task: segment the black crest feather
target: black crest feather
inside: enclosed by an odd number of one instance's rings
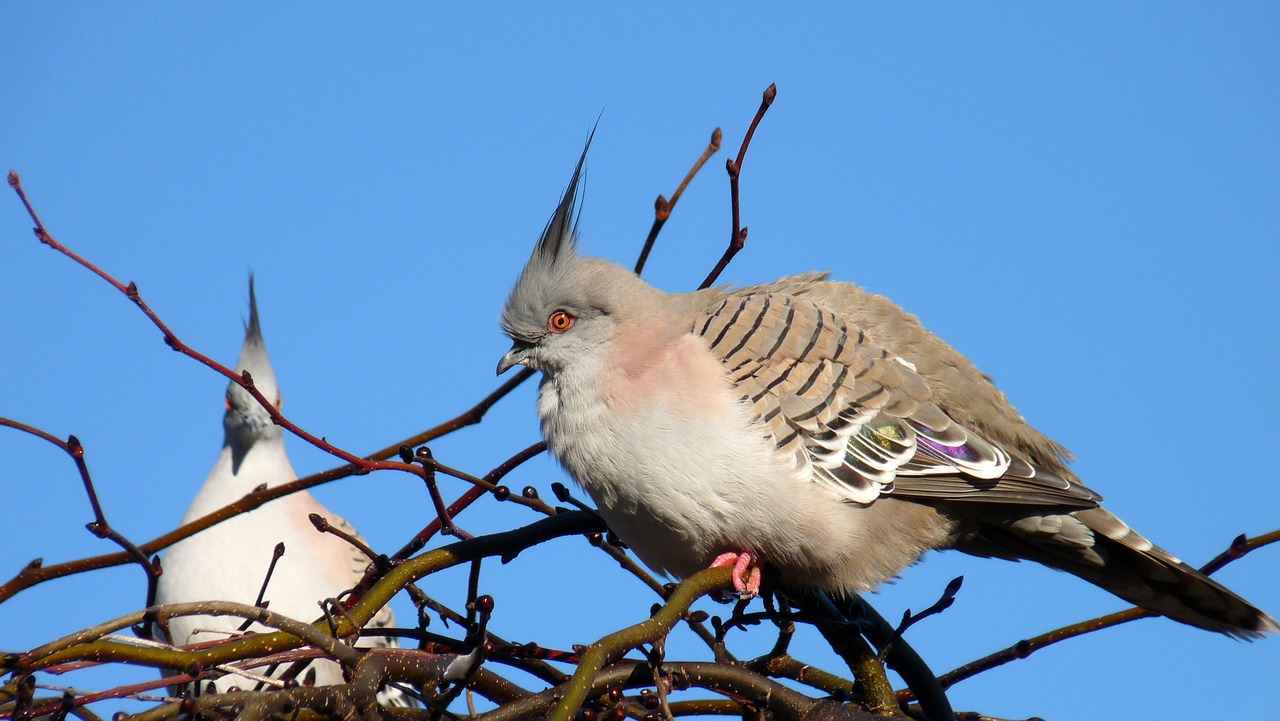
[[[576,241],[576,229],[578,218],[574,213],[578,197],[578,188],[587,154],[596,129],[594,125],[585,144],[570,181],[554,213],[547,223],[535,249],[535,254],[545,263],[553,264],[564,252],[572,252]]]

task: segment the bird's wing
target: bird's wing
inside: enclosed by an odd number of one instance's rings
[[[734,387],[780,451],[811,467],[814,480],[829,485],[850,501],[867,504],[886,494],[925,501],[974,501],[1081,508],[1097,506],[1098,496],[1082,485],[1043,470],[954,421],[935,402],[928,382],[911,364],[880,347],[860,329],[819,304],[795,295],[750,288],[725,293],[695,321],[692,331],[704,337],[721,360]]]

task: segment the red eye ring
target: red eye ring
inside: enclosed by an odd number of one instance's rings
[[[562,310],[557,310],[549,316],[547,324],[547,332],[553,334],[558,334],[563,333],[573,327],[576,319],[572,314]]]

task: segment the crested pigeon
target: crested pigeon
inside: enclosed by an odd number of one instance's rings
[[[678,295],[660,291],[613,262],[578,255],[574,210],[585,149],[571,180],[502,310],[501,327],[514,344],[497,365],[499,374],[518,363],[543,372],[537,406],[546,443],[557,460],[592,498],[609,527],[654,571],[684,577],[711,565],[732,565],[735,589],[747,596],[757,593],[762,570],[783,589],[822,591],[841,596],[873,589],[898,575],[928,550],[952,548],[987,558],[1029,559],[1083,578],[1136,605],[1187,624],[1247,639],[1280,629],[1273,618],[1138,534],[1109,512],[1068,467],[1068,451],[1029,425],[985,374],[890,300],[816,272],[740,289],[712,288]]]
[[[223,600],[253,605],[264,585],[277,543],[284,543],[284,553],[271,573],[263,595],[270,611],[309,623],[322,615],[319,603],[356,585],[370,562],[357,548],[336,536],[318,532],[309,519],[309,514],[321,514],[331,525],[358,537],[353,527],[321,505],[310,493],[302,490],[218,524],[177,543],[165,553],[156,598],[158,604]],[[233,382],[227,387],[223,446],[212,470],[182,520],[184,525],[239,499],[261,486],[275,487],[297,479],[285,449],[282,429],[274,424],[268,412],[242,387]],[[252,276],[249,284],[250,310],[242,351],[233,369],[249,372],[259,392],[281,406],[279,387],[262,337]],[[167,634],[172,644],[181,645],[215,641],[237,634],[243,619],[229,616],[185,616],[168,619]],[[330,659],[313,661],[297,678],[304,683],[328,685],[344,683],[341,667]],[[259,681],[230,672],[213,681],[218,693],[234,687],[253,689]],[[379,690],[378,700],[385,705],[410,706],[414,704],[402,690],[389,687]],[[390,606],[382,608],[368,624],[372,629],[395,626]],[[371,637],[360,640],[361,647],[393,647],[399,645],[393,637]],[[253,669],[254,674],[265,675],[265,669]],[[271,630],[255,624],[253,631]]]

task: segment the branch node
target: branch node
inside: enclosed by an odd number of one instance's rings
[[[1241,534],[1233,539],[1228,549],[1228,553],[1232,559],[1238,559],[1244,557],[1249,551],[1249,540],[1246,534]]]
[[[660,222],[664,222],[670,217],[672,208],[669,200],[664,195],[659,194],[655,201],[655,219]]]

